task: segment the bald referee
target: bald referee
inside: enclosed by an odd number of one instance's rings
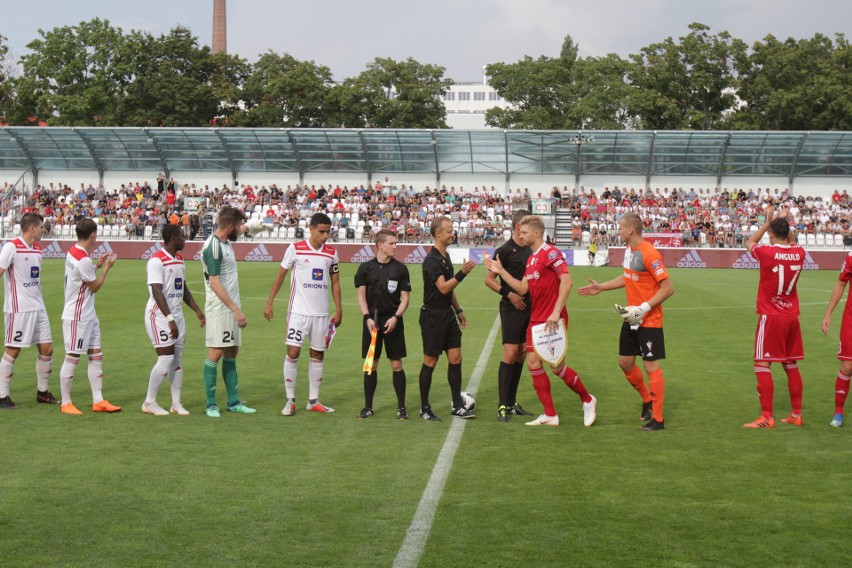
[[[360,265],[354,278],[359,304],[364,320],[362,336],[362,357],[367,357],[373,330],[378,329],[373,361],[378,361],[384,348],[392,368],[393,386],[397,396],[397,420],[407,420],[408,416],[405,406],[406,386],[406,377],[401,361],[407,354],[404,332],[403,315],[409,304],[411,285],[407,266],[394,258],[397,244],[397,234],[384,228],[376,234],[377,253],[373,259]],[[372,372],[364,372],[364,384],[365,404],[357,418],[364,419],[373,416],[373,400],[378,381],[374,363]]]
[[[458,272],[453,275],[453,266],[447,251],[454,238],[452,223],[448,217],[438,217],[431,222],[430,231],[435,244],[424,260],[422,267],[424,283],[423,304],[420,315],[420,322],[424,356],[419,379],[421,402],[421,418],[431,421],[441,420],[434,413],[429,402],[429,396],[434,369],[442,352],[446,351],[448,363],[447,377],[452,397],[452,415],[465,419],[476,418],[473,413],[464,407],[461,396],[462,376],[461,330],[467,328],[467,320],[453,291],[477,264],[469,259]]]
[[[486,274],[485,285],[502,296],[498,309],[501,319],[503,351],[498,372],[498,393],[499,401],[497,418],[499,422],[508,422],[510,415],[532,415],[517,404],[516,397],[519,384],[523,373],[526,354],[526,331],[530,321],[531,305],[529,295],[520,296],[494,273],[490,271]],[[510,239],[495,251],[494,255],[513,278],[521,281],[526,269],[526,263],[532,252],[528,246],[524,245],[520,235],[520,220],[531,213],[527,210],[522,209],[515,212],[512,218],[512,234]]]

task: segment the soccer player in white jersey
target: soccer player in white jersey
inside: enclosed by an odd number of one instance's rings
[[[339,276],[338,256],[335,249],[325,244],[330,233],[331,221],[325,213],[316,213],[311,218],[309,226],[309,236],[307,240],[291,244],[286,251],[277,275],[273,283],[264,312],[266,319],[271,321],[273,317],[273,302],[283,283],[288,272],[292,271],[290,299],[288,309],[286,342],[287,348],[283,372],[287,400],[281,414],[288,417],[295,413],[295,389],[298,359],[303,341],[309,339],[310,352],[309,377],[309,394],[306,410],[333,414],[334,409],[319,403],[319,393],[324,371],[323,366],[324,353],[327,348],[326,338],[330,323],[339,326],[342,320],[342,306]],[[327,296],[330,287],[336,310],[329,319],[328,313],[329,301]]]
[[[183,373],[181,363],[186,333],[182,304],[186,303],[195,313],[203,328],[206,322],[204,313],[198,305],[186,284],[184,259],[179,253],[185,246],[186,236],[179,226],[167,225],[162,229],[163,247],[147,262],[149,297],[145,310],[145,324],[146,330],[158,356],[157,361],[150,373],[147,395],[141,412],[158,416],[169,415],[167,411],[157,404],[156,395],[164,379],[168,376],[171,387],[172,403],[170,413],[186,416],[190,413],[181,404]]]
[[[74,415],[83,413],[71,402],[71,389],[76,369],[82,354],[88,353],[88,374],[93,400],[92,411],[97,412],[117,412],[122,408],[112,405],[102,397],[103,362],[99,321],[95,309],[94,295],[100,290],[116,258],[114,253],[100,255],[97,265],[97,269],[103,268],[100,276],[96,276],[96,267],[90,257],[97,240],[97,225],[93,220],[86,218],[79,221],[76,226],[77,243],[67,252],[65,266],[65,304],[62,316],[63,332],[66,356],[60,371],[60,385],[62,402],[61,413]]]
[[[36,399],[38,403],[59,404],[48,389],[49,377],[52,370],[53,353],[51,330],[43,299],[40,285],[42,250],[39,243],[44,233],[43,217],[35,213],[25,213],[20,220],[21,236],[5,243],[0,251],[0,277],[5,275],[5,294],[4,305],[5,327],[5,352],[0,363],[0,409],[18,409],[10,396],[10,384],[13,376],[15,362],[22,348],[30,347],[34,342],[37,346],[38,354],[35,367],[38,386]]]
[[[235,208],[226,206],[219,211],[216,231],[205,241],[201,254],[202,266],[205,280],[206,344],[208,351],[204,366],[203,376],[207,401],[206,413],[208,417],[219,418],[221,414],[216,402],[216,392],[218,361],[222,360],[223,378],[227,393],[227,410],[234,413],[253,414],[256,410],[248,406],[238,398],[238,378],[236,359],[241,343],[241,330],[247,326],[247,318],[241,310],[241,304],[236,260],[231,242],[236,241],[242,231],[246,217],[243,212]]]

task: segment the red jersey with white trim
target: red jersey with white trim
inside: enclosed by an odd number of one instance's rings
[[[165,249],[161,249],[147,261],[147,281],[149,293],[149,297],[146,307],[146,311],[159,311],[151,289],[151,284],[161,284],[163,293],[165,297],[171,314],[176,318],[183,316],[182,306],[185,281],[185,266],[183,258],[179,253],[173,258]]]
[[[76,244],[71,247],[66,256],[65,269],[65,303],[62,315],[62,320],[73,321],[85,321],[95,318],[94,295],[85,283],[96,281],[95,266],[85,249]]]
[[[852,280],[852,253],[851,251],[844,259],[840,272],[839,280],[846,283]],[[844,318],[852,317],[852,295],[847,294],[847,296],[844,311]]]
[[[4,308],[4,313],[18,313],[45,310],[40,283],[40,277],[42,254],[42,249],[38,242],[29,247],[22,238],[16,238],[4,244],[0,253],[0,268],[5,270],[4,291],[5,289]]]
[[[329,291],[331,287],[331,275],[339,272],[339,262],[337,253],[334,248],[324,244],[320,249],[313,249],[309,242],[305,240],[291,244],[287,249],[280,266],[291,272],[291,289],[288,312],[308,316],[328,316],[329,300]]]
[[[751,254],[760,264],[760,279],[757,298],[756,312],[759,314],[789,316],[796,316],[800,315],[799,302],[796,286],[806,258],[806,252],[802,247],[796,244],[780,245],[781,244],[767,245],[756,244],[752,247]]]
[[[549,318],[553,311],[559,295],[560,276],[569,272],[564,256],[560,250],[545,242],[537,251],[533,252],[527,260],[525,273],[523,277],[528,283],[531,302],[531,308],[530,323],[536,323],[544,322]],[[563,310],[567,318],[567,311],[563,306]]]

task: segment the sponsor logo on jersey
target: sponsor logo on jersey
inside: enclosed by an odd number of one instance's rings
[[[403,262],[407,264],[422,264],[427,255],[427,252],[423,246],[419,246],[406,256]]]
[[[738,258],[733,264],[732,268],[737,269],[755,269],[759,268],[759,263],[748,251]]]
[[[273,257],[269,253],[264,244],[260,244],[250,251],[246,256],[244,260],[249,261],[272,261]]]
[[[553,260],[559,257],[559,252],[558,250],[554,250],[549,253],[548,252],[547,259],[549,260]]]
[[[112,254],[113,250],[108,242],[104,242],[94,250],[91,256],[93,258],[99,258],[105,255]]]
[[[163,248],[159,243],[155,243],[142,254],[141,259],[147,260],[153,257],[159,250]]]
[[[324,269],[315,268],[313,269],[312,270],[312,275],[311,273],[312,280],[317,281],[322,281],[324,278]]]
[[[36,266],[31,266],[31,278],[36,279],[40,278],[40,267]]]
[[[178,290],[182,290],[183,288],[183,279],[181,278],[176,278],[175,281],[175,289]]]
[[[375,255],[370,246],[365,246],[351,257],[350,262],[355,263],[365,263],[375,257]]]
[[[58,242],[53,239],[50,244],[43,248],[42,253],[43,258],[64,258],[65,254],[62,250]]]
[[[819,266],[812,258],[810,254],[806,250],[806,256],[804,264],[802,269],[809,270],[819,270]]]
[[[706,268],[706,263],[702,261],[696,250],[692,249],[680,260],[677,262],[677,266],[681,268]]]

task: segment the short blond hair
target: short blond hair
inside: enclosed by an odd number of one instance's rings
[[[527,225],[538,231],[543,235],[545,231],[545,226],[543,221],[541,217],[537,215],[525,215],[520,221],[519,226]]]

